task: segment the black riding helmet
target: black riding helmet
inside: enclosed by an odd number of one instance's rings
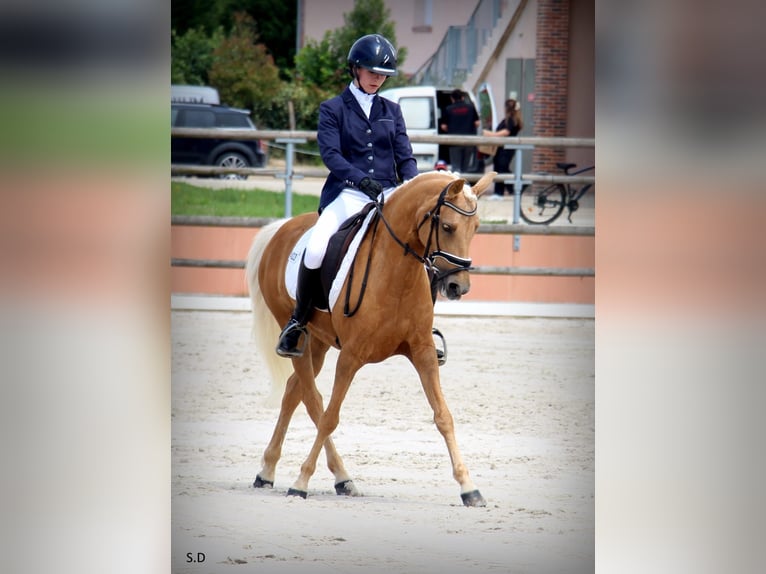
[[[355,41],[350,50],[347,59],[350,74],[355,78],[354,67],[359,66],[381,75],[390,76],[397,76],[397,52],[391,42],[381,35],[377,34],[370,34],[362,37]]]

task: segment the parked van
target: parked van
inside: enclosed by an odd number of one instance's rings
[[[435,135],[444,133],[440,129],[441,120],[445,108],[452,103],[450,95],[455,88],[439,88],[432,86],[407,86],[380,91],[379,95],[397,103],[401,106],[403,116],[409,136],[418,134]],[[437,162],[441,160],[449,164],[449,155],[448,146],[431,143],[412,142],[413,154],[416,160],[419,171],[429,171],[435,169]],[[481,134],[481,128],[494,129],[495,123],[494,103],[489,85],[483,84],[479,90],[479,100],[470,92],[466,92],[469,98],[476,108],[481,121],[481,125],[476,134]],[[483,171],[484,167],[478,156],[478,151],[472,164],[471,172]]]
[[[220,104],[220,98],[217,89],[207,86],[177,85],[171,85],[171,103],[197,103],[212,104],[216,105]]]

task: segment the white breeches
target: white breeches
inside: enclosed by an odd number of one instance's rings
[[[321,265],[325,256],[328,244],[330,238],[348,218],[362,210],[370,201],[369,197],[362,192],[351,188],[344,188],[338,197],[324,208],[313,228],[306,247],[304,258],[304,265],[311,269],[318,269]],[[386,199],[396,187],[383,190],[383,195]]]

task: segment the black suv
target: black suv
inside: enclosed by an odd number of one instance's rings
[[[240,168],[255,167],[263,167],[266,163],[266,156],[259,140],[240,140],[212,138],[171,137],[171,163],[176,164],[190,164]],[[223,105],[195,103],[180,103],[172,102],[172,107],[171,127],[196,128],[239,129],[256,130],[255,126],[251,120],[248,111]],[[246,179],[246,175],[230,174],[221,174],[220,178],[235,179]]]

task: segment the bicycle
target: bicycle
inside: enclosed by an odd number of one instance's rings
[[[571,183],[555,183],[547,186],[539,185],[527,186],[520,191],[520,214],[523,220],[531,224],[548,224],[557,219],[562,213],[565,207],[569,210],[567,218],[570,223],[572,214],[579,209],[579,201],[586,192],[595,186],[589,183],[577,188]],[[556,166],[563,171],[565,175],[577,175],[596,168],[594,166],[590,166],[571,173],[568,171],[578,165],[573,163],[557,163]]]

